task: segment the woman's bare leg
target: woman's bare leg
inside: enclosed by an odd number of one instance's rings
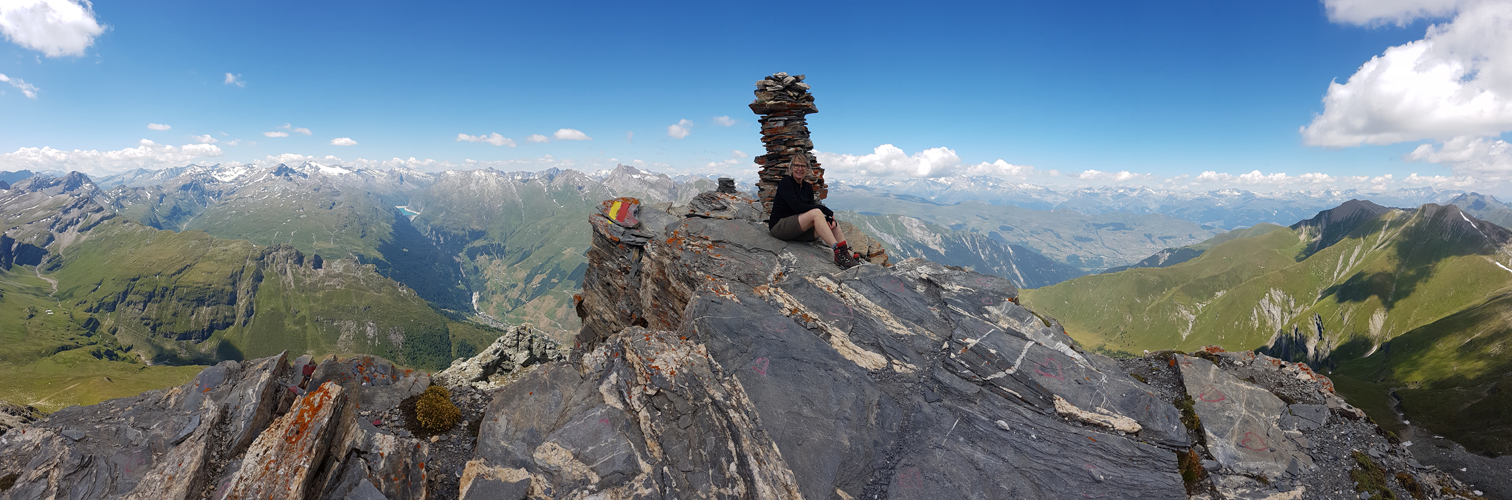
[[[832,234],[837,242],[848,242],[848,241],[841,231],[838,225],[838,221],[835,221],[835,224],[831,228]]]
[[[813,228],[817,236],[827,244],[833,247],[838,241],[832,233],[831,229],[824,219],[824,214],[818,209],[814,209],[799,215],[800,228],[806,231],[811,228]]]

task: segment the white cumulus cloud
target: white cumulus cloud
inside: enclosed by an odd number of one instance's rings
[[[0,72],[0,82],[8,83],[12,86],[18,89],[27,97],[32,99],[36,99],[38,88],[35,86],[27,83],[19,78],[12,78]]]
[[[560,140],[593,140],[588,135],[576,129],[562,128],[555,132],[554,135],[555,139]]]
[[[1366,25],[1393,24],[1403,26],[1417,18],[1427,18],[1444,17],[1450,15],[1462,5],[1468,5],[1473,1],[1459,0],[1324,0],[1325,9],[1330,21],[1347,24]]]
[[[91,4],[87,1],[67,0],[0,0],[0,34],[13,43],[25,48],[39,51],[48,57],[83,56],[86,50],[105,29],[97,20]]]
[[[550,140],[545,136],[540,134],[533,134],[528,136],[526,140],[532,143],[545,143]]]
[[[138,147],[111,151],[79,150],[66,151],[47,147],[23,147],[11,153],[0,154],[0,170],[37,170],[80,171],[92,174],[106,174],[136,168],[157,169],[182,165],[199,158],[222,156],[222,151],[217,146],[208,144],[192,144],[180,146],[161,145],[147,139],[141,139]]]
[[[153,123],[149,123],[147,126],[149,129],[157,131],[165,131],[171,129],[171,125]]]
[[[286,123],[278,128],[294,131],[293,132],[302,134],[308,136],[313,134],[308,128],[298,127],[293,127],[291,123]]]
[[[839,154],[815,151],[816,157],[828,172],[842,173],[858,177],[899,178],[930,178],[952,176],[975,176],[980,175],[1009,178],[1023,177],[1036,172],[1033,167],[1011,164],[1001,159],[991,162],[983,162],[974,164],[964,163],[954,150],[943,147],[933,148],[910,154],[891,144],[884,144],[875,148],[871,154],[863,155]]]
[[[1432,186],[1440,189],[1447,188],[1469,189],[1476,187],[1482,183],[1475,178],[1467,176],[1444,176],[1440,175],[1424,176],[1414,173],[1402,180],[1403,185],[1410,186]]]
[[[748,158],[749,156],[748,154],[740,150],[732,150],[731,155],[733,158],[740,159]]]
[[[234,146],[239,145],[240,141],[238,138],[237,140],[233,140],[226,142],[226,145],[230,146]]]
[[[1427,139],[1440,141],[1462,136],[1495,136],[1512,129],[1512,2],[1475,1],[1397,0],[1379,1],[1355,0],[1327,3],[1331,18],[1349,23],[1393,22],[1399,24],[1421,16],[1441,16],[1453,13],[1452,21],[1430,26],[1423,39],[1390,48],[1366,62],[1344,83],[1331,82],[1323,101],[1325,110],[1300,130],[1305,143],[1316,146],[1347,147],[1368,144],[1380,145]]]
[[[263,135],[270,138],[284,137],[288,137],[290,135],[286,132],[278,131],[270,131],[268,132],[264,132]]]
[[[727,116],[719,116],[714,118],[713,121],[716,125],[727,127],[735,125],[738,121],[726,115]]]
[[[477,142],[482,142],[498,146],[503,146],[516,147],[516,142],[495,132],[488,135],[470,135],[463,133],[459,133],[456,138],[456,141]]]
[[[1196,177],[1196,182],[1218,184],[1226,186],[1239,185],[1285,187],[1299,187],[1303,185],[1312,185],[1316,187],[1325,187],[1339,180],[1335,177],[1324,173],[1306,173],[1294,176],[1281,172],[1266,174],[1256,169],[1251,172],[1237,175],[1212,171],[1205,171]],[[1390,179],[1390,175],[1386,175],[1384,179]]]
[[[690,121],[682,118],[678,123],[669,126],[667,132],[668,137],[676,139],[682,139],[686,137],[691,133],[689,128],[694,124]]]
[[[192,140],[199,144],[213,144],[219,142],[219,141],[210,135],[206,134],[205,135],[195,136],[191,136]]]
[[[1468,176],[1493,181],[1503,181],[1512,180],[1512,145],[1503,140],[1495,140],[1487,138],[1460,137],[1446,141],[1437,147],[1427,144],[1421,145],[1405,156],[1408,161],[1421,161],[1447,165],[1457,176]]]
[[[332,139],[330,142],[331,145],[342,146],[354,146],[359,144],[356,141],[350,138],[344,137]]]
[[[1148,174],[1133,173],[1128,171],[1110,172],[1099,171],[1094,169],[1090,169],[1077,174],[1077,179],[1088,181],[1094,180],[1099,181],[1110,181],[1124,183],[1132,181],[1148,181],[1153,180],[1155,176]]]
[[[239,87],[244,87],[246,86],[245,82],[241,79],[241,74],[234,74],[227,72],[229,73],[225,73],[224,82],[225,85],[235,85]]]

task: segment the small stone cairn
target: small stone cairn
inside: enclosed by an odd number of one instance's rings
[[[800,154],[808,156],[816,187],[815,198],[821,200],[827,197],[827,186],[824,182],[824,172],[812,153],[813,146],[806,123],[805,115],[817,112],[813,97],[808,91],[810,86],[803,82],[805,75],[789,75],[783,71],[756,82],[755,101],[748,105],[752,111],[762,117],[757,120],[761,124],[762,140],[768,153],[755,158],[755,163],[761,166],[757,185],[758,191],[757,195],[764,208],[769,211],[778,183],[782,177],[788,175],[788,167],[793,158]]]

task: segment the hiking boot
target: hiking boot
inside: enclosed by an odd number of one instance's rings
[[[858,265],[861,263],[857,258],[850,250],[847,245],[842,245],[834,249],[834,259],[836,264],[842,269],[849,269]]]

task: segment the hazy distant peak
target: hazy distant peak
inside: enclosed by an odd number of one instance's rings
[[[270,175],[276,177],[283,177],[287,179],[291,179],[295,177],[304,178],[308,178],[308,174],[302,171],[283,164],[279,164],[271,170]]]
[[[62,194],[69,194],[75,196],[93,196],[100,191],[86,174],[74,171],[62,177],[57,177],[41,175],[35,176],[17,183],[12,187],[29,192],[42,192],[51,196]]]

